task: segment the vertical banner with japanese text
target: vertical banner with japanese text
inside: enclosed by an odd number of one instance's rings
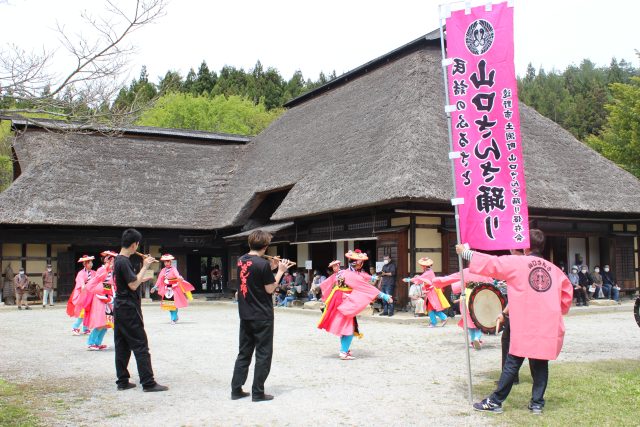
[[[446,56],[450,64],[446,66],[454,151],[460,155],[453,160],[457,192],[456,197],[465,199],[459,207],[461,240],[475,249],[490,250],[520,249],[529,247],[528,213],[520,131],[520,123],[514,62],[513,8],[504,1],[489,8],[482,6],[472,8],[453,12],[446,20]]]

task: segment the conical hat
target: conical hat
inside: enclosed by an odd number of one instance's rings
[[[78,263],[82,263],[87,261],[91,261],[95,259],[95,257],[94,256],[90,256],[86,254],[79,258]]]

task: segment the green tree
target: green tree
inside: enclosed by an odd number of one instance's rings
[[[156,97],[158,92],[154,84],[149,81],[146,66],[142,66],[140,74],[138,78],[133,80],[128,88],[121,89],[113,105],[113,112],[136,111],[142,105],[148,105]]]
[[[615,83],[611,86],[613,101],[605,107],[609,114],[600,135],[591,135],[586,139],[586,143],[600,153],[635,175],[640,178],[640,77],[632,77],[629,84]]]
[[[199,96],[183,93],[170,93],[159,98],[154,107],[144,113],[139,120],[138,124],[148,126],[191,129],[215,132],[249,135],[256,135],[264,129],[283,112],[282,108],[267,110],[263,103],[255,104],[250,100],[236,95]]]

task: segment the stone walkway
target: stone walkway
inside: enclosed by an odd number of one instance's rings
[[[70,322],[61,303],[54,310],[37,307],[27,312],[8,307],[0,308],[0,378],[51,390],[35,406],[45,414],[48,425],[162,426],[239,425],[428,425],[484,425],[491,422],[490,418],[471,411],[467,405],[464,336],[453,320],[445,328],[427,329],[425,320],[402,313],[390,319],[381,317],[362,317],[360,322],[365,339],[355,340],[352,348],[358,360],[347,362],[338,360],[338,339],[314,328],[320,312],[290,308],[276,310],[275,353],[266,391],[277,395],[273,402],[253,403],[249,400],[230,401],[229,386],[237,348],[237,310],[234,304],[222,302],[202,303],[181,311],[181,322],[171,327],[167,314],[154,303],[143,307],[157,381],[171,387],[168,393],[144,394],[140,388],[124,392],[115,392],[112,348],[104,352],[86,352],[85,338],[70,335]],[[633,318],[630,301],[621,306],[575,310],[566,319],[567,333],[560,362],[585,361],[619,358],[636,358],[640,352],[640,331]],[[485,349],[471,354],[475,382],[487,380],[487,373],[500,368],[500,346],[498,337],[485,337]],[[133,378],[138,380],[133,359],[130,366]],[[112,332],[108,332],[105,343],[112,345]]]

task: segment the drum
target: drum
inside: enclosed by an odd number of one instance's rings
[[[498,288],[491,284],[479,284],[474,287],[469,296],[468,300],[469,315],[478,329],[487,334],[496,334],[503,329],[503,324],[497,325],[496,320],[506,307],[506,300]]]
[[[634,316],[637,323],[640,328],[640,296],[637,298],[635,302],[634,309]]]

